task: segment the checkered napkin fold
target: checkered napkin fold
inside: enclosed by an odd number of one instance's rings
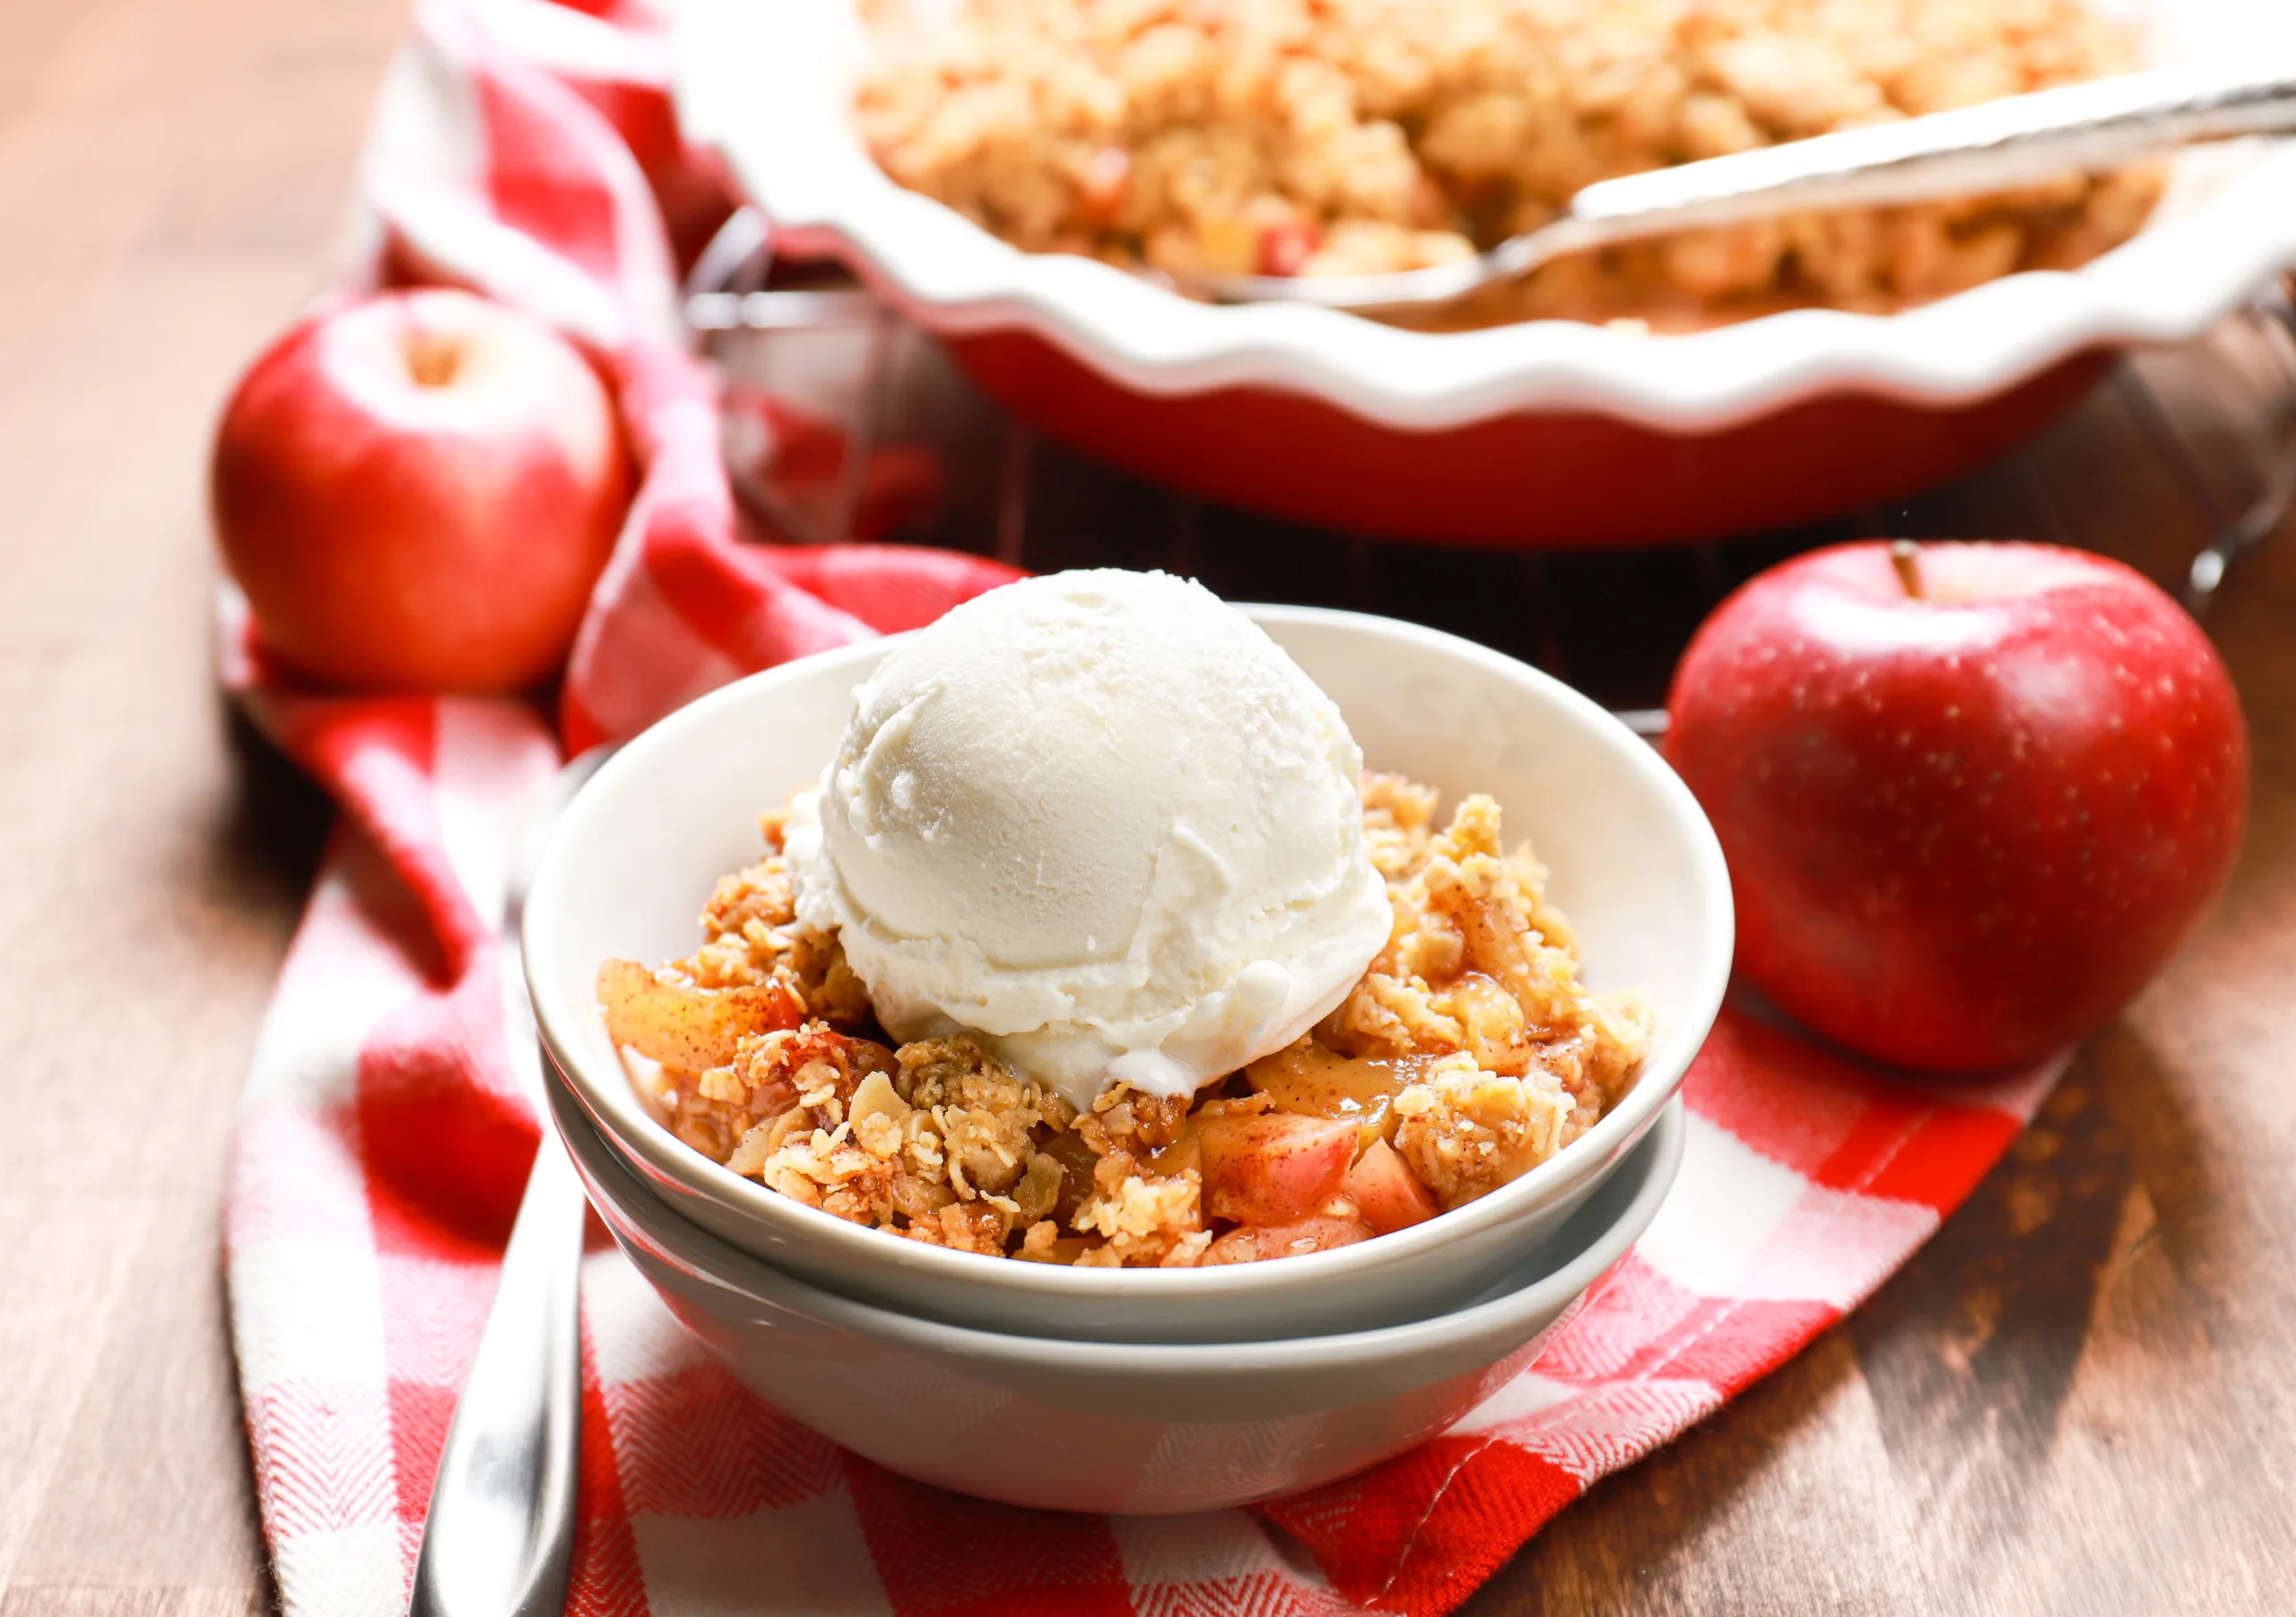
[[[343,291],[414,279],[465,283],[552,321],[586,343],[613,377],[644,478],[571,659],[556,726],[517,702],[318,695],[272,669],[227,609],[221,654],[226,682],[267,734],[333,793],[344,811],[256,1052],[236,1134],[226,1219],[232,1320],[264,1526],[287,1617],[385,1617],[403,1611],[434,1467],[489,1300],[538,1124],[512,1076],[509,1039],[525,1035],[495,937],[510,829],[566,749],[625,735],[732,676],[868,635],[914,627],[1010,575],[977,559],[906,548],[778,549],[736,543],[709,378],[679,343],[666,219],[703,188],[674,133],[662,19],[630,4],[579,12],[547,0],[424,0],[387,84],[361,178],[361,266]],[[1943,1099],[1900,1088],[1727,1012],[1685,1085],[1692,1126],[1680,1183],[1655,1225],[1536,1363],[1447,1435],[1361,1476],[1248,1510],[1146,1520],[1036,1514],[956,1497],[888,1474],[756,1401],[699,1351],[613,1248],[594,1249],[583,1274],[584,1448],[572,1610],[588,1615],[735,1610],[922,1613],[1448,1612],[1585,1487],[1706,1416],[1858,1302],[1926,1238],[1996,1161],[2048,1085],[2048,1072]]]

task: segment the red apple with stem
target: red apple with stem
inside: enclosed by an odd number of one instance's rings
[[[1848,1047],[1909,1067],[1969,1071],[2031,1060],[2104,1021],[2157,972],[2228,876],[2245,826],[2249,768],[2245,726],[2229,675],[2198,626],[2153,584],[2116,561],[2039,543],[1865,543],[1816,551],[1756,577],[1720,605],[1684,653],[1669,697],[1668,756],[1710,816],[1728,861],[1738,909],[1737,961],[1750,981],[1810,1028]]]
[[[564,656],[613,545],[629,498],[631,474],[616,413],[605,387],[579,352],[546,325],[468,292],[434,288],[387,294],[315,317],[292,329],[250,367],[223,413],[212,467],[213,513],[226,563],[249,599],[264,645],[288,665],[321,680],[359,688],[504,692],[545,678]]]

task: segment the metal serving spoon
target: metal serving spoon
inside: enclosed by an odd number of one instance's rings
[[[2283,60],[2268,65],[2217,64],[2133,74],[1623,177],[1586,187],[1554,221],[1468,259],[1411,271],[1354,276],[1275,276],[1196,273],[1169,277],[1183,290],[1221,302],[1298,302],[1352,310],[1427,309],[1517,278],[1559,256],[1690,230],[1742,224],[1801,213],[1900,204],[2039,184],[2072,170],[2094,170],[2189,143],[2296,130],[2296,65]]]
[[[574,1537],[580,1421],[579,1270],[587,1200],[561,1146],[546,1118],[482,1337],[450,1427],[432,1488],[411,1595],[410,1617],[559,1617],[565,1608]],[[601,746],[570,761],[530,811],[511,848],[502,927],[510,996],[526,1009],[517,942],[526,899],[549,835],[575,794],[614,749]],[[513,1057],[538,1105],[542,1094],[538,1048],[525,1014],[514,1020],[509,1039]]]

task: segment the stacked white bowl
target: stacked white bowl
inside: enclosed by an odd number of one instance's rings
[[[608,1228],[676,1315],[743,1381],[774,1404],[866,1456],[920,1480],[1026,1505],[1088,1510],[1182,1511],[1230,1506],[1327,1481],[1388,1456],[1451,1423],[1517,1370],[1655,1215],[1679,1161],[1683,1127],[1674,1093],[1720,1005],[1730,966],[1733,912],[1721,854],[1698,805],[1655,753],[1605,711],[1540,673],[1472,643],[1389,620],[1306,609],[1247,609],[1340,707],[1372,769],[1399,770],[1456,796],[1489,791],[1552,872],[1549,895],[1573,920],[1591,984],[1644,990],[1658,1018],[1655,1043],[1633,1088],[1590,1133],[1509,1187],[1418,1227],[1327,1253],[1196,1271],[1079,1269],[986,1259],[861,1228],[779,1196],[691,1151],[659,1123],[631,1086],[594,998],[604,959],[670,960],[691,952],[698,913],[718,876],[756,859],[758,813],[816,776],[886,641],[813,656],[732,684],[683,709],[629,744],[581,791],[555,834],[526,904],[523,950],[561,1134]]]

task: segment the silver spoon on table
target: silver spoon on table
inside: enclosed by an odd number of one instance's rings
[[[1429,309],[1520,277],[1556,256],[1692,230],[1744,224],[1802,213],[1896,205],[2038,185],[2071,171],[2105,169],[2185,144],[2296,130],[2296,63],[2224,64],[2161,69],[2048,90],[1889,124],[1872,126],[1599,182],[1578,191],[1557,219],[1467,259],[1410,271],[1350,276],[1274,276],[1196,272],[1166,277],[1182,290],[1222,303],[1296,302],[1359,311]]]
[[[565,1608],[574,1537],[580,1429],[579,1270],[587,1201],[545,1114],[538,1148],[500,1268],[498,1287],[447,1438],[433,1485],[413,1580],[409,1617],[557,1617]],[[510,1052],[539,1108],[542,1081],[517,959],[518,922],[541,854],[567,804],[613,749],[601,746],[570,761],[530,810],[510,849],[502,927],[507,987],[519,1012],[509,1026]]]

